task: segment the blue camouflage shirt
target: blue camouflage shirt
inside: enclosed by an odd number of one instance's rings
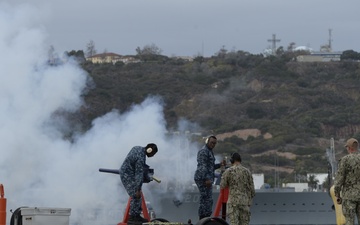
[[[124,181],[125,182],[129,184],[132,183],[137,190],[140,190],[142,186],[143,182],[143,178],[144,168],[146,161],[146,155],[144,147],[138,146],[134,146],[130,151],[126,157],[121,167],[120,168],[120,175]]]
[[[204,145],[202,149],[200,149],[197,155],[197,168],[195,172],[194,179],[195,181],[208,180],[214,181],[215,173],[214,175],[215,169],[220,168],[220,164],[215,164],[215,158],[212,150],[207,147],[207,145]]]

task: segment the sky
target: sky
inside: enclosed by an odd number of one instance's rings
[[[166,129],[163,102],[160,97],[149,97],[121,114],[115,109],[92,120],[92,128],[84,133],[75,133],[71,140],[64,138],[64,132],[75,127],[58,112],[74,112],[84,105],[83,94],[86,88],[93,85],[90,76],[75,62],[70,58],[61,65],[51,66],[46,63],[48,59],[48,44],[49,33],[42,23],[44,8],[27,4],[14,5],[0,2],[0,138],[0,183],[4,186],[7,203],[7,225],[11,218],[10,210],[15,210],[20,207],[71,208],[70,224],[97,224],[116,224],[122,220],[128,197],[118,175],[98,172],[100,168],[119,169],[128,152],[135,146],[145,146],[149,143],[156,143],[160,151],[153,157],[147,159],[147,164],[154,169],[155,176],[162,180],[160,184],[153,181],[143,185],[145,199],[151,201],[153,207],[160,213],[162,205],[157,205],[157,195],[162,193],[161,188],[174,181],[182,182],[193,182],[193,175],[196,168],[196,153],[202,144],[189,142],[182,134],[196,125],[184,120],[179,120],[177,130],[181,132],[176,135],[168,135],[174,132]],[[153,193],[154,188],[159,189],[156,193]],[[180,200],[182,193],[178,193]]]
[[[217,53],[223,47],[229,51],[240,50],[258,54],[270,47],[273,33],[280,41],[275,44],[286,48],[292,41],[298,46],[307,46],[316,51],[320,50],[320,46],[329,43],[329,29],[331,29],[332,51],[340,51],[349,50],[360,51],[360,15],[358,11],[360,4],[360,0],[349,0],[345,1],[331,0],[229,0],[224,1],[214,0],[152,0],[106,0],[102,1],[68,0],[58,1],[50,0],[4,0],[12,5],[17,5],[30,2],[32,6],[40,8],[40,12],[38,24],[44,27],[48,36],[47,45],[53,45],[56,51],[60,53],[73,50],[86,50],[86,45],[92,40],[95,44],[95,48],[98,53],[113,52],[122,55],[132,55],[136,54],[135,48],[153,44],[161,49],[163,55],[172,56],[211,56]]]

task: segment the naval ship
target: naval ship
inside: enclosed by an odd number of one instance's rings
[[[322,224],[326,225],[336,224],[336,216],[333,207],[333,202],[328,192],[302,192],[274,190],[257,190],[251,208],[251,217],[250,224],[253,225],[278,224],[289,225],[291,224],[296,225],[307,224],[311,225]],[[198,221],[199,193],[195,191],[191,192],[188,191],[183,193],[179,198],[179,193],[173,192],[174,193],[169,192],[165,194],[159,199],[161,208],[156,208],[156,214],[157,218],[162,218],[171,221],[185,222],[189,219],[192,221]],[[214,210],[219,199],[219,191],[214,191],[213,196],[214,203],[213,208]]]

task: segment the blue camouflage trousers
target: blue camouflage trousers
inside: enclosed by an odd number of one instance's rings
[[[141,205],[142,200],[140,196],[140,198],[136,198],[135,196],[136,192],[136,186],[132,183],[134,182],[123,180],[122,178],[122,182],[129,196],[131,197],[130,204],[129,212],[130,216],[139,216],[142,210]]]
[[[251,213],[250,212],[250,207],[246,205],[233,204],[229,203],[227,205],[227,216],[229,217],[231,225],[249,225]]]
[[[212,213],[213,200],[212,197],[212,187],[207,187],[204,182],[203,180],[199,181],[195,181],[200,193],[200,199],[199,203],[200,203],[199,207],[198,212],[199,217],[210,217]]]
[[[354,225],[355,223],[355,214],[357,217],[358,221],[360,221],[360,203],[359,201],[355,201],[344,199],[343,198],[342,207],[343,212],[345,219],[345,225]]]

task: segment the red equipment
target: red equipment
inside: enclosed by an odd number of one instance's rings
[[[4,198],[4,188],[2,184],[0,184],[0,225],[6,225],[6,198]]]
[[[130,206],[131,196],[128,201],[126,209],[124,214],[123,221],[117,224],[120,225],[127,225],[127,224],[129,217]],[[141,193],[142,202],[141,205],[144,218],[148,220],[149,222],[150,220],[150,218],[146,204],[143,194]]]
[[[220,213],[220,209],[222,209],[222,211],[221,218],[225,220],[226,220],[226,205],[228,200],[229,190],[228,188],[223,188],[225,189],[221,189],[220,192],[215,209],[213,215],[215,217],[219,217]]]

